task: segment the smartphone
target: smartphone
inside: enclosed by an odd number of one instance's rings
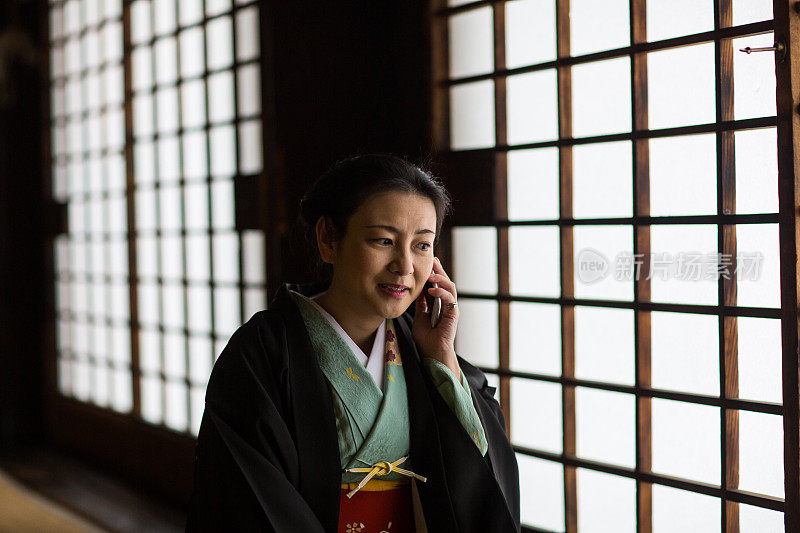
[[[441,317],[442,303],[441,298],[437,297],[433,297],[429,294],[428,289],[430,287],[438,287],[438,284],[434,282],[426,282],[425,287],[425,297],[429,312],[431,313],[431,327],[435,329]]]

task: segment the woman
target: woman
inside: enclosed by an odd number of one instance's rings
[[[311,285],[283,284],[267,311],[260,311],[235,332],[216,363],[208,385],[205,410],[198,438],[194,490],[187,530],[378,533],[382,531],[495,532],[519,530],[518,464],[506,436],[503,416],[483,373],[454,353],[454,340],[459,316],[456,287],[432,252],[450,205],[446,191],[432,176],[399,157],[367,154],[340,162],[318,180],[301,202],[301,216],[314,240],[331,279]],[[433,328],[425,293],[442,301],[441,320]],[[424,290],[427,281],[439,285]]]

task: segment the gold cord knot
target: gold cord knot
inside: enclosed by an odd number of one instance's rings
[[[411,471],[399,467],[409,456],[405,456],[393,462],[383,461],[376,463],[370,467],[360,468],[351,468],[346,470],[347,472],[360,473],[366,473],[366,475],[353,490],[347,493],[347,497],[351,498],[371,479],[376,475],[381,476],[387,475],[392,472],[396,472],[400,474],[426,482],[427,478],[419,475]]]
[[[394,465],[386,461],[375,463],[374,468],[379,469],[375,475],[382,476],[388,475],[390,473],[394,470]]]

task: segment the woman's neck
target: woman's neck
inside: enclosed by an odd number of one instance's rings
[[[332,285],[327,291],[313,298],[313,300],[330,314],[364,353],[369,356],[372,348],[377,330],[382,322],[383,318],[371,316],[368,320],[352,306],[352,301],[345,295],[343,295]]]

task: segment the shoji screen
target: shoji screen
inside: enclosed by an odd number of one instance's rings
[[[58,381],[61,394],[133,415],[177,431],[196,433],[202,413],[205,388],[211,368],[233,330],[265,305],[264,237],[261,231],[239,227],[234,184],[258,176],[262,170],[259,10],[257,3],[220,0],[69,0],[50,3],[54,197],[67,204],[69,227],[56,241],[58,308]]]
[[[451,0],[434,11],[440,149],[451,159],[490,160],[493,176],[459,174],[459,180],[493,181],[495,224],[454,227],[452,237],[453,268],[462,310],[456,350],[492,374],[510,422],[511,439],[518,453],[522,486],[522,519],[529,531],[783,531],[785,500],[776,106],[776,51],[745,53],[739,49],[774,45],[772,0],[523,0],[466,2]]]

